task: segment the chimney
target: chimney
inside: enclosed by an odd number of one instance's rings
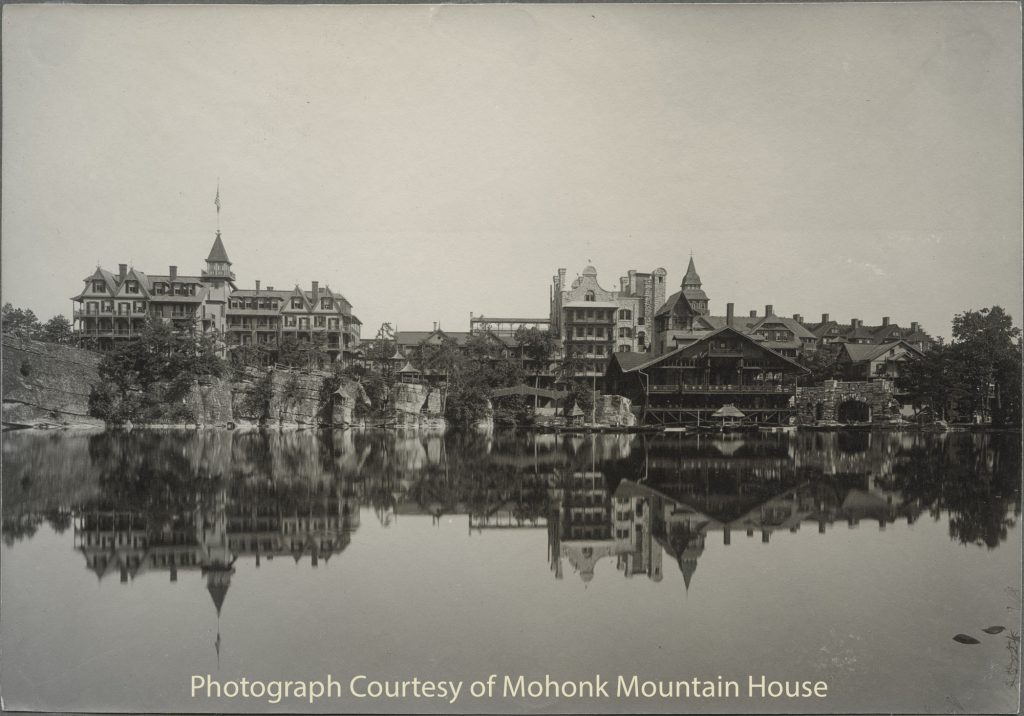
[[[887,316],[882,318],[882,326],[885,327],[889,326],[890,322],[890,317]]]
[[[177,278],[177,266],[172,264],[169,268],[169,276],[172,281]]]
[[[128,265],[123,263],[119,265],[119,276],[122,281],[126,278],[127,271]]]
[[[259,292],[260,288],[261,281],[260,280],[256,280],[255,283],[255,289],[257,293]]]
[[[268,291],[273,291],[274,289],[274,287],[270,285],[268,285],[267,288]]]
[[[801,314],[793,314],[793,319],[799,323],[803,323],[803,318]]]
[[[727,303],[726,308],[727,308],[726,317],[727,318],[726,323],[727,326],[732,327],[734,323],[734,303]]]
[[[433,329],[436,333],[437,330],[437,321],[433,322]]]
[[[911,332],[913,333],[918,332],[920,328],[920,324],[917,322],[912,322],[911,325]]]
[[[769,304],[765,306],[765,315],[766,317],[770,316],[774,316],[773,305]]]
[[[749,317],[751,318],[755,318],[757,317],[757,313],[756,310],[751,310],[749,313]]]
[[[821,315],[821,323],[828,323],[830,319],[830,317],[828,313],[824,313],[822,314]]]
[[[312,297],[314,301],[318,300],[319,296],[319,285],[318,281],[312,281]]]
[[[856,318],[851,318],[851,327],[855,329],[859,327],[861,322],[860,323],[860,319]]]

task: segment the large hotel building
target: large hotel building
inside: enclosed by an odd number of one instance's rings
[[[254,289],[239,289],[219,230],[200,275],[180,274],[177,266],[170,266],[166,274],[148,274],[122,263],[116,274],[99,267],[85,279],[83,290],[71,299],[77,304],[73,314],[74,328],[80,337],[92,340],[99,349],[109,348],[138,334],[147,318],[162,318],[177,328],[215,336],[227,352],[237,346],[277,346],[284,338],[293,337],[300,341],[321,342],[332,362],[355,350],[359,342],[361,323],[346,298],[313,280],[307,290],[296,285],[292,290],[276,290],[271,286],[262,289],[258,280]]]

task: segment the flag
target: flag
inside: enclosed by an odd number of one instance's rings
[[[218,184],[214,203],[217,210],[218,215],[220,210],[219,187],[219,182]]]

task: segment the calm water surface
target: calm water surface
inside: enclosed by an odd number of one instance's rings
[[[2,692],[6,708],[142,710],[309,710],[307,702],[191,698],[193,673],[220,679],[324,679],[329,672],[345,684],[356,673],[381,678],[467,681],[459,701],[324,699],[311,708],[324,711],[803,711],[990,712],[1016,709],[1020,620],[1020,437],[843,433],[729,437],[631,436],[562,437],[507,434],[448,438],[351,433],[150,433],[52,434],[22,432],[3,435]],[[640,675],[641,680],[732,679],[743,683],[744,699],[471,699],[467,683],[493,674],[563,680]],[[747,676],[828,682],[827,700],[745,699]],[[980,644],[953,641],[962,632]]]

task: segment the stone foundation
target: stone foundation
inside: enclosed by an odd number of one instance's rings
[[[867,411],[868,422],[875,424],[883,424],[899,420],[900,414],[900,405],[895,396],[893,382],[885,380],[876,381],[844,382],[831,380],[818,387],[798,387],[796,395],[796,403],[799,424],[836,423],[840,421],[841,405],[850,404],[850,412],[854,413]]]

